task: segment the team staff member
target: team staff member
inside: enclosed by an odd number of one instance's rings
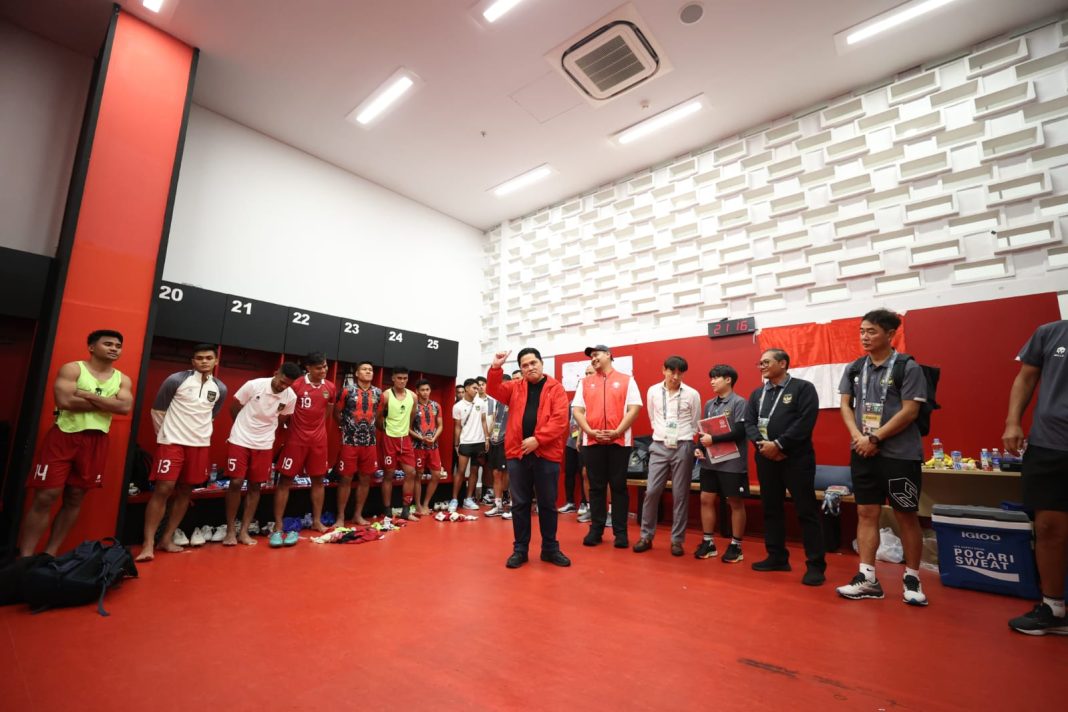
[[[381,487],[385,516],[389,516],[392,506],[393,472],[398,464],[404,473],[401,519],[417,521],[419,516],[412,510],[415,491],[415,458],[410,435],[415,416],[416,395],[407,387],[409,372],[406,367],[396,367],[391,374],[392,388],[385,392],[376,422],[379,429],[384,430],[383,456],[385,472]]]
[[[458,498],[464,483],[464,477],[468,470],[468,463],[488,449],[490,431],[486,414],[477,395],[477,380],[468,378],[463,385],[465,396],[453,406],[454,440],[457,445],[457,456],[458,470],[454,477],[452,498],[449,504],[449,512],[455,512],[458,507]],[[479,510],[473,498],[475,483],[475,474],[473,466],[469,475],[463,507],[470,510]]]
[[[825,582],[825,551],[819,519],[819,507],[814,493],[815,459],[812,436],[818,413],[818,395],[812,383],[788,375],[789,355],[779,348],[763,352],[758,366],[766,383],[754,390],[749,399],[746,417],[746,435],[756,448],[755,458],[764,511],[767,558],[752,565],[755,571],[790,571],[789,554],[785,544],[785,492],[789,488],[802,528],[807,567],[801,583],[818,587]]]
[[[287,424],[288,437],[279,459],[280,476],[274,495],[275,531],[282,531],[283,517],[294,477],[304,473],[311,479],[312,528],[320,532],[327,531],[321,520],[325,494],[324,479],[328,469],[328,446],[326,424],[329,419],[332,405],[336,399],[336,386],[325,378],[328,366],[324,353],[314,351],[304,359],[306,374],[296,380],[291,387],[297,398],[294,411]]]
[[[350,494],[353,476],[357,476],[358,482],[354,522],[364,527],[370,523],[363,516],[363,509],[370,490],[370,480],[378,468],[375,420],[382,397],[381,389],[372,385],[374,374],[373,365],[368,361],[362,361],[356,366],[356,384],[343,390],[334,409],[334,416],[339,425],[341,433],[341,444],[337,469],[339,476],[337,495],[338,509],[336,527],[345,527],[345,512]]]
[[[627,532],[629,498],[626,483],[626,471],[632,444],[631,425],[641,411],[642,401],[634,378],[614,370],[610,349],[602,344],[586,348],[584,352],[590,359],[596,374],[584,378],[574,397],[572,414],[583,432],[583,452],[590,483],[591,526],[582,544],[594,547],[601,542],[607,519],[606,489],[611,487],[613,512],[617,513],[612,522],[616,549],[629,547]]]
[[[903,601],[909,605],[924,606],[928,603],[920,582],[919,569],[922,552],[922,531],[918,516],[923,450],[921,435],[915,422],[921,403],[926,400],[926,384],[921,367],[911,357],[901,365],[891,342],[901,323],[900,316],[888,310],[880,309],[865,313],[860,326],[860,343],[867,355],[857,374],[852,364],[844,372],[839,388],[842,416],[851,437],[851,474],[858,515],[857,536],[860,559],[859,571],[849,584],[836,588],[838,595],[849,599],[884,598],[883,590],[875,575],[876,552],[880,541],[879,520],[883,503],[888,500],[894,512],[904,549],[905,567],[903,582]],[[899,384],[894,377],[895,364],[901,373]]]
[[[43,440],[33,472],[27,482],[27,488],[34,490],[33,501],[23,520],[20,541],[20,555],[32,555],[48,523],[52,506],[62,496],[62,505],[56,516],[44,552],[54,556],[79,515],[83,500],[89,489],[102,487],[102,474],[107,461],[108,434],[113,414],[129,414],[133,401],[130,378],[116,369],[113,364],[122,354],[123,337],[118,331],[98,330],[90,333],[87,339],[89,360],[66,363],[60,368],[53,385],[54,399],[59,414]]]
[[[227,532],[222,544],[232,547],[239,542],[248,545],[256,545],[248,533],[248,528],[259,502],[261,486],[269,479],[276,432],[280,423],[284,423],[294,411],[297,397],[289,386],[303,374],[295,363],[285,361],[272,377],[249,380],[236,392],[230,406],[233,423],[228,440],[227,471],[230,481],[225,498],[226,525]],[[295,545],[300,537],[295,530],[284,534],[279,521],[269,540],[269,546],[274,547]],[[234,522],[242,495],[242,487],[247,479],[248,489],[239,530],[235,532]]]
[[[664,361],[663,368],[664,381],[649,388],[647,394],[653,441],[650,447],[647,488],[642,509],[640,538],[632,550],[639,553],[651,549],[656,529],[660,498],[667,480],[672,480],[673,508],[673,521],[671,533],[671,554],[680,557],[684,554],[683,546],[688,516],[690,487],[694,462],[694,437],[697,432],[701,406],[700,394],[682,381],[682,375],[689,369],[686,360],[679,356],[671,356]]]
[[[1023,444],[1022,417],[1038,385],[1038,397],[1022,465],[1022,495],[1025,506],[1035,510],[1036,556],[1043,598],[1032,611],[1009,621],[1009,626],[1016,631],[1031,635],[1059,634],[1068,635],[1064,585],[1068,558],[1068,363],[1068,319],[1040,325],[1019,353],[1020,370],[1012,386],[1003,441],[1006,452],[1019,452]]]
[[[155,483],[153,493],[146,507],[143,547],[135,561],[151,561],[154,557],[155,534],[164,514],[167,502],[173,491],[175,498],[159,546],[165,552],[180,552],[184,548],[173,542],[174,534],[185,515],[193,488],[206,480],[208,475],[209,449],[214,419],[220,411],[227,394],[226,386],[212,375],[217,362],[217,347],[207,344],[199,344],[193,347],[192,369],[171,374],[161,385],[152,407],[151,415],[158,442],[155,465],[150,479]]]
[[[438,443],[444,427],[440,404],[430,399],[432,387],[428,379],[422,379],[416,383],[417,400],[411,433],[415,458],[415,468],[417,476],[416,489],[417,513],[421,515],[430,515],[429,507],[440,479],[445,479],[447,474],[442,466]],[[425,476],[427,480],[425,499],[421,496],[419,479]]]
[[[527,347],[519,351],[517,361],[523,374],[523,379],[504,381],[502,367],[510,352],[503,351],[496,354],[487,375],[487,390],[500,406],[508,407],[510,414],[506,428],[505,447],[511,485],[514,550],[505,563],[508,568],[518,568],[527,562],[531,531],[531,503],[535,494],[539,500],[538,514],[541,539],[541,560],[565,568],[572,563],[561,551],[557,537],[558,514],[555,507],[559,476],[559,463],[562,457],[569,417],[569,409],[566,394],[560,382],[543,374],[543,362],[538,349]]]

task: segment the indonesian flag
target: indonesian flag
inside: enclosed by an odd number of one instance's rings
[[[836,408],[840,406],[839,384],[843,374],[850,363],[864,355],[859,338],[860,318],[848,318],[825,323],[812,323],[793,326],[765,328],[758,333],[758,342],[762,352],[771,349],[782,349],[790,355],[790,374],[813,383],[819,396],[820,408]],[[904,322],[896,332],[892,344],[897,351],[905,352]]]

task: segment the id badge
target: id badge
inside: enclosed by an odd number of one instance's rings
[[[862,430],[864,434],[870,434],[876,431],[882,425],[882,420],[883,404],[865,402],[863,407],[862,418]]]
[[[757,424],[758,430],[763,440],[768,440],[768,428],[769,418],[765,417],[759,417]]]
[[[678,425],[677,421],[667,421],[665,428],[665,439],[664,443],[666,447],[673,449],[678,447]]]

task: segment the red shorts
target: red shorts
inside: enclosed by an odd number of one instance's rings
[[[281,474],[288,477],[293,477],[305,474],[311,477],[321,477],[327,475],[328,463],[327,444],[325,440],[319,443],[306,443],[289,440],[284,447],[278,462],[278,469]]]
[[[384,436],[383,441],[383,462],[385,470],[394,469],[401,466],[416,467],[416,461],[414,450],[410,437],[406,436],[400,437]]]
[[[228,443],[226,474],[229,478],[241,480],[246,479],[252,483],[265,483],[268,479],[271,472],[273,457],[273,449],[262,450],[249,448],[232,443]]]
[[[414,449],[415,463],[415,468],[418,473],[429,471],[436,474],[442,470],[442,465],[439,449],[436,447],[430,450],[424,449]]]
[[[157,449],[155,463],[150,479],[154,481],[178,481],[184,484],[196,486],[204,483],[208,478],[209,463],[210,455],[208,446],[199,447],[171,444],[158,444]]]
[[[350,477],[356,474],[363,475],[373,475],[378,469],[377,447],[373,445],[365,446],[355,446],[342,444],[340,449],[337,473],[345,477]]]
[[[102,475],[107,461],[108,435],[100,430],[90,430],[74,433],[66,433],[53,424],[44,438],[34,469],[27,482],[27,488],[59,488],[65,485],[85,489],[102,487]]]

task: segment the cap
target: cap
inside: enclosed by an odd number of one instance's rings
[[[592,352],[597,351],[605,352],[610,353],[609,347],[603,344],[598,344],[593,346],[588,347],[583,351],[587,357],[591,356]]]

